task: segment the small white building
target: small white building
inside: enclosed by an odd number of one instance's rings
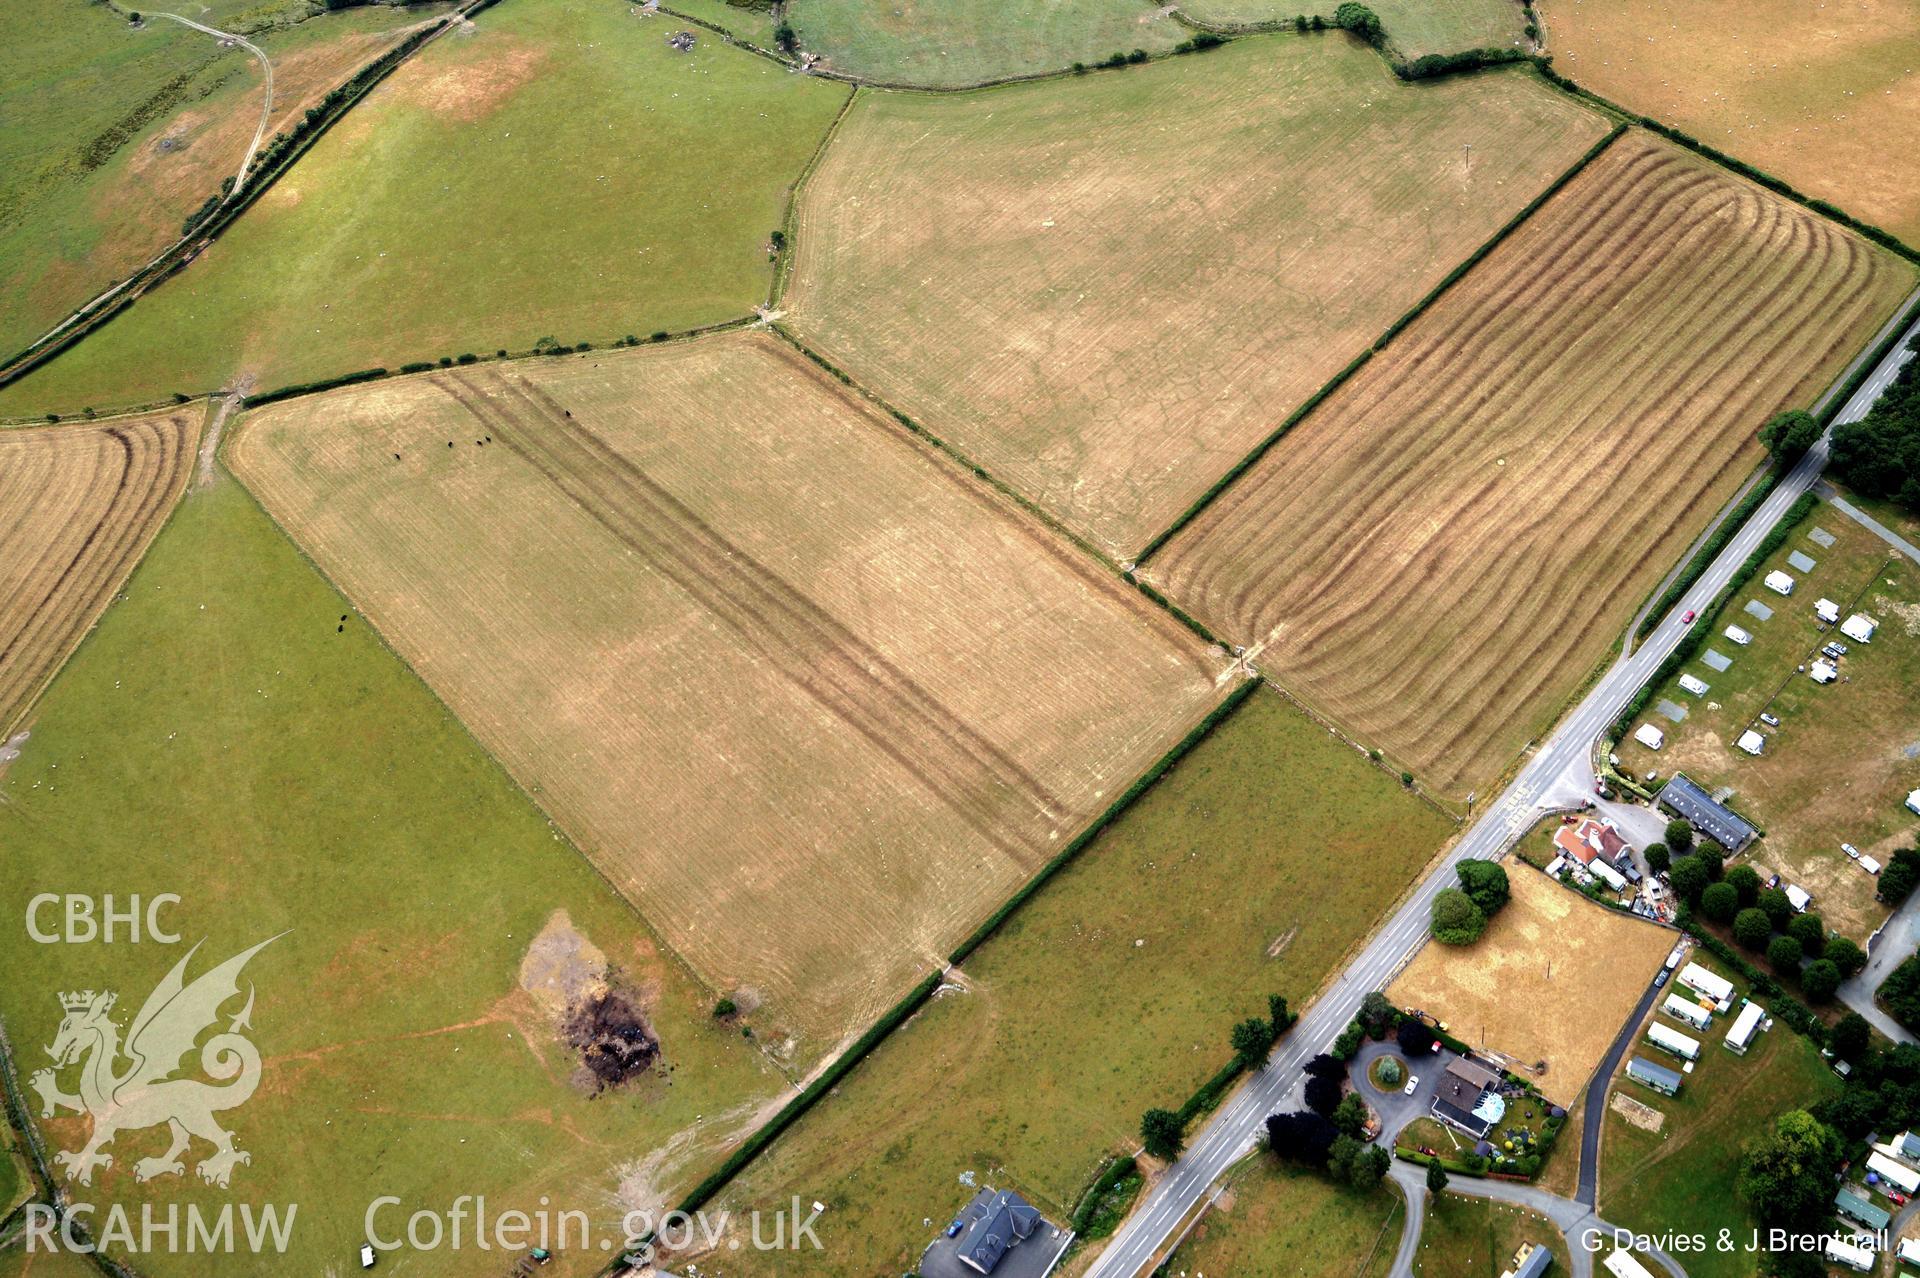
[[[1916,789],[1908,794],[1905,801],[1905,807],[1916,814],[1920,814],[1920,789]]]
[[[1723,1040],[1724,1046],[1738,1054],[1746,1053],[1759,1031],[1766,1016],[1765,1008],[1748,1000],[1743,1007]]]
[[[1750,633],[1738,625],[1729,625],[1724,632],[1725,638],[1737,645],[1746,646],[1751,643],[1752,637]]]
[[[1833,682],[1837,677],[1837,667],[1829,661],[1820,660],[1814,662],[1809,669],[1809,675],[1818,684],[1827,684]]]
[[[1664,734],[1661,729],[1651,723],[1644,723],[1634,732],[1634,740],[1652,750],[1660,750],[1664,744]]]
[[[1841,632],[1850,639],[1863,644],[1870,643],[1878,625],[1876,620],[1862,613],[1855,613],[1840,625]]]
[[[1718,1007],[1727,1003],[1733,991],[1732,982],[1696,963],[1690,962],[1679,972],[1677,979],[1680,984],[1707,998]]]
[[[1899,1260],[1908,1264],[1920,1267],[1920,1239],[1906,1238],[1899,1241],[1896,1250]]]
[[[1622,1250],[1616,1250],[1604,1259],[1603,1266],[1613,1278],[1653,1278],[1652,1274],[1629,1252]]]
[[[1625,879],[1615,868],[1597,856],[1584,865],[1584,869],[1616,892],[1623,892],[1628,885]]]
[[[1646,1036],[1648,1040],[1661,1049],[1681,1059],[1691,1061],[1698,1060],[1700,1045],[1697,1040],[1657,1022],[1649,1023]]]
[[[1864,871],[1871,875],[1879,875],[1882,866],[1875,858],[1862,854],[1855,863]]]
[[[1777,569],[1768,573],[1763,582],[1766,588],[1782,596],[1791,595],[1795,586],[1795,579],[1783,571]]]
[[[1809,907],[1812,901],[1810,894],[1804,889],[1796,885],[1788,884],[1784,888],[1785,895],[1796,913],[1804,913]]]
[[[1712,1023],[1712,1012],[1704,1006],[1670,993],[1665,999],[1661,1009],[1664,1014],[1701,1030],[1707,1029]]]
[[[1834,1236],[1826,1240],[1823,1251],[1828,1260],[1864,1273],[1872,1270],[1874,1262],[1873,1253],[1866,1248]]]
[[[1765,738],[1757,731],[1749,729],[1738,738],[1736,745],[1740,750],[1752,756],[1758,756],[1762,754],[1765,744]]]
[[[1815,614],[1819,621],[1829,624],[1839,621],[1839,606],[1832,600],[1825,598],[1820,598],[1814,605]]]
[[[1708,692],[1710,685],[1691,673],[1684,673],[1679,676],[1678,686],[1685,691],[1695,696],[1702,696]]]
[[[1868,1155],[1867,1170],[1878,1174],[1881,1179],[1893,1185],[1909,1195],[1920,1192],[1920,1172],[1900,1163],[1877,1149]]]

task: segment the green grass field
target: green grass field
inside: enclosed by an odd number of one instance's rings
[[[0,777],[0,842],[9,856],[0,909],[14,923],[0,932],[0,1001],[24,1077],[45,1064],[66,989],[116,989],[123,1024],[190,943],[206,940],[193,972],[284,931],[246,970],[259,998],[250,1021],[266,1064],[259,1094],[226,1116],[252,1163],[236,1170],[230,1193],[185,1180],[134,1184],[132,1162],[165,1147],[162,1131],[121,1135],[115,1164],[82,1193],[99,1203],[299,1203],[294,1243],[279,1272],[347,1270],[373,1194],[444,1206],[457,1194],[486,1192],[504,1211],[546,1194],[616,1230],[624,1206],[685,1190],[784,1088],[748,1041],[710,1016],[713,994],[697,984],[229,478],[184,500],[124,592],[42,701],[23,753]],[[640,991],[671,1068],[590,1100],[548,1007],[523,982],[522,962],[558,911]],[[20,924],[30,892],[151,895],[170,890],[183,898],[167,915],[186,944],[34,945]],[[196,1256],[144,1256],[140,1272],[158,1278],[201,1272]],[[87,1128],[71,1114],[43,1125],[51,1148],[74,1148]],[[399,1272],[423,1272],[397,1252],[386,1263]]]
[[[192,266],[45,368],[0,393],[0,411],[22,415],[139,402],[245,379],[263,389],[366,367],[533,345],[545,336],[570,345],[705,325],[747,315],[772,281],[768,240],[783,218],[787,193],[849,92],[844,86],[803,78],[708,35],[690,54],[668,48],[672,19],[634,17],[628,5],[512,0],[482,14],[473,30],[435,42],[361,103]]]
[[[786,16],[804,51],[820,55],[831,70],[886,83],[949,87],[1065,69],[1076,62],[1093,64],[1116,52],[1164,53],[1192,33],[1145,0],[1048,0],[1044,3],[1010,5],[984,0],[792,0]]]
[[[837,1273],[875,1273],[908,1267],[925,1244],[970,1195],[958,1177],[1016,1187],[1061,1222],[1108,1152],[1132,1150],[1140,1112],[1151,1105],[1177,1106],[1228,1060],[1227,1034],[1233,1021],[1263,1012],[1269,991],[1302,1005],[1430,858],[1453,826],[1273,693],[1263,691],[1242,705],[951,976],[954,984],[886,1042],[725,1192],[723,1202],[738,1214],[800,1194],[829,1204],[817,1230]],[[726,1272],[809,1272],[810,1255],[726,1254]]]
[[[1167,1263],[1167,1273],[1198,1275],[1260,1275],[1264,1278],[1365,1278],[1388,1271],[1398,1244],[1405,1202],[1391,1184],[1365,1196],[1333,1183],[1323,1174],[1283,1163],[1263,1151],[1249,1157],[1231,1176],[1229,1193],[1194,1229]]]
[[[1912,845],[1920,822],[1902,803],[1920,781],[1920,568],[1895,556],[1886,543],[1830,505],[1820,503],[1708,623],[1708,647],[1732,659],[1727,671],[1714,671],[1696,656],[1683,670],[1709,684],[1708,692],[1696,698],[1672,682],[1660,689],[1642,720],[1662,728],[1668,740],[1658,752],[1627,738],[1618,748],[1622,769],[1637,779],[1656,769],[1665,777],[1678,770],[1712,790],[1731,788],[1731,803],[1766,832],[1748,855],[1763,877],[1775,871],[1813,893],[1815,910],[1833,927],[1863,944],[1888,912],[1874,897],[1874,880],[1841,852],[1843,840],[1885,863],[1891,849]],[[1861,610],[1881,623],[1871,644],[1854,644],[1817,623],[1812,607],[1820,597],[1835,601],[1844,617]],[[1797,671],[1829,637],[1848,643],[1839,681],[1822,687]],[[1777,568],[1796,578],[1794,593],[1784,599],[1761,586],[1763,578]],[[1762,756],[1750,757],[1732,745],[1751,725],[1767,738]],[[1651,708],[1661,699],[1686,707],[1687,718],[1674,724]],[[1771,620],[1761,621],[1743,611],[1756,598],[1774,610]],[[1731,624],[1752,635],[1743,647],[1723,637]],[[1816,567],[1804,571],[1788,562],[1794,552],[1813,559]],[[1817,528],[1833,535],[1832,547],[1821,546],[1808,535]],[[1781,720],[1777,728],[1756,721],[1763,711]]]
[[[1655,1014],[1654,1018],[1702,1042],[1700,1058],[1678,1096],[1668,1099],[1617,1074],[1612,1089],[1661,1112],[1666,1117],[1659,1133],[1642,1130],[1609,1107],[1603,1118],[1598,1212],[1611,1223],[1642,1232],[1702,1233],[1713,1239],[1723,1227],[1741,1235],[1748,1219],[1735,1188],[1743,1147],[1788,1109],[1805,1108],[1840,1086],[1814,1047],[1781,1021],[1761,1036],[1743,1057],[1721,1046],[1733,1015],[1716,1016],[1712,1028],[1700,1032]],[[1689,1254],[1683,1262],[1691,1278],[1748,1278],[1757,1272],[1757,1255],[1742,1250],[1726,1253],[1714,1250]],[[1677,1063],[1643,1039],[1629,1053],[1672,1067]],[[1703,964],[1735,981],[1735,1008],[1746,992],[1745,983],[1709,958]]]
[[[1525,14],[1518,0],[1371,0],[1369,5],[1381,19],[1394,52],[1402,58],[1488,47],[1524,47]],[[1291,21],[1297,15],[1332,17],[1338,0],[1183,0],[1180,11],[1202,24],[1229,26]]]
[[[1496,1278],[1508,1269],[1519,1246],[1526,1242],[1546,1246],[1554,1257],[1554,1268],[1548,1272],[1564,1277],[1569,1271],[1566,1239],[1551,1222],[1526,1209],[1454,1193],[1444,1193],[1430,1200],[1413,1266],[1416,1278]]]

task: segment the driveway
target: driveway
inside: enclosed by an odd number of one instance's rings
[[[1858,1013],[1894,1042],[1914,1043],[1916,1038],[1874,1002],[1873,994],[1891,971],[1920,947],[1920,891],[1915,891],[1869,940],[1867,964],[1862,971],[1839,986],[1838,997],[1849,1009]]]
[[[1413,1120],[1428,1115],[1442,1073],[1454,1054],[1443,1049],[1418,1060],[1406,1057],[1393,1039],[1382,1042],[1365,1041],[1349,1068],[1350,1081],[1355,1089],[1380,1116],[1383,1126],[1377,1142],[1390,1150],[1399,1133]],[[1386,1094],[1377,1091],[1366,1076],[1371,1063],[1383,1056],[1398,1056],[1418,1081],[1413,1094],[1405,1095],[1403,1079],[1402,1089]]]
[[[1638,1031],[1657,998],[1664,992],[1668,970],[1663,967],[1659,977],[1650,984],[1613,1042],[1588,1085],[1585,1096],[1585,1110],[1581,1134],[1580,1166],[1576,1196],[1581,1203],[1591,1206],[1596,1203],[1601,1131],[1604,1125],[1606,1097],[1612,1079],[1626,1053],[1638,1039]]]

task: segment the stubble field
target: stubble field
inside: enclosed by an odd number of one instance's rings
[[[1544,1095],[1561,1106],[1572,1106],[1674,942],[1674,934],[1651,923],[1607,909],[1527,866],[1514,864],[1507,869],[1513,898],[1493,919],[1481,939],[1466,948],[1429,941],[1387,991],[1401,1008],[1420,1008],[1449,1023],[1451,1033],[1474,1047],[1506,1055],[1521,1074],[1543,1060],[1547,1069],[1531,1079]]]
[[[1652,585],[1761,457],[1752,433],[1774,410],[1810,402],[1914,285],[1913,268],[1828,222],[1644,133],[1625,136],[1226,491],[1147,565],[1146,576],[1223,638],[1257,649],[1262,667],[1444,792],[1460,795],[1493,781],[1609,649]]]
[[[1910,158],[1920,151],[1920,9],[1903,0],[1705,0],[1678,6],[1647,0],[1546,0],[1540,8],[1558,68],[1581,84],[1633,110],[1654,116],[1914,244],[1920,244],[1920,169]]]
[[[293,402],[249,417],[230,446],[234,469],[413,665],[713,986],[768,999],[768,1020],[799,1036],[786,1049],[809,1062],[866,1024],[1225,695],[1224,654],[1207,651],[1170,617],[848,392],[790,346],[760,331],[627,352],[448,372]]]
[[[799,197],[789,322],[854,377],[1118,558],[1139,550],[1393,320],[1604,134],[1604,121],[1523,73],[1485,74],[1414,86],[1398,84],[1376,54],[1338,33],[1322,37],[1271,36],[1125,71],[954,95],[862,94]]]
[[[0,432],[0,743],[103,610],[168,515],[192,469],[200,408],[86,424]]]
[[[470,352],[530,349],[544,337],[568,345],[698,327],[744,317],[765,298],[774,273],[768,242],[784,216],[788,192],[850,91],[730,47],[705,28],[691,53],[669,48],[674,19],[641,17],[635,5],[513,0],[482,12],[471,27],[436,40],[364,99],[199,258],[84,342],[0,393],[0,412],[28,415],[130,404],[247,381],[257,389]]]

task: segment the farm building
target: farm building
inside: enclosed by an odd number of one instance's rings
[[[1698,677],[1688,673],[1683,673],[1678,680],[1679,687],[1691,694],[1697,696],[1705,695],[1709,690],[1709,685]]]
[[[1895,1160],[1876,1148],[1868,1157],[1867,1169],[1909,1195],[1920,1192],[1920,1172]]]
[[[1457,1058],[1449,1062],[1442,1076],[1431,1110],[1434,1117],[1477,1139],[1483,1139],[1504,1116],[1506,1103],[1494,1090],[1499,1078],[1491,1070],[1463,1058]]]
[[[1712,1001],[1717,1007],[1725,1005],[1734,991],[1731,982],[1696,963],[1689,963],[1679,973],[1677,979],[1679,983]]]
[[[1660,750],[1664,743],[1664,733],[1656,726],[1650,723],[1644,723],[1634,732],[1634,739],[1641,744],[1652,750]]]
[[[1661,1049],[1681,1059],[1690,1061],[1698,1059],[1700,1045],[1698,1041],[1657,1022],[1649,1024],[1646,1036],[1648,1040]]]
[[[1766,588],[1779,595],[1786,596],[1791,594],[1795,585],[1795,579],[1784,571],[1774,570],[1767,574],[1763,582]]]
[[[1736,742],[1736,746],[1742,751],[1752,756],[1758,756],[1762,754],[1765,744],[1765,739],[1759,732],[1749,729],[1742,734]]]
[[[1667,1096],[1676,1096],[1682,1085],[1682,1076],[1675,1071],[1637,1056],[1629,1060],[1625,1073],[1629,1078]]]
[[[1743,1007],[1723,1040],[1726,1047],[1738,1054],[1744,1054],[1750,1046],[1766,1016],[1765,1009],[1749,1000]]]
[[[1613,1278],[1653,1278],[1652,1274],[1630,1253],[1622,1250],[1616,1250],[1603,1261],[1604,1267]]]
[[[1522,1243],[1515,1253],[1512,1264],[1502,1273],[1501,1278],[1540,1278],[1552,1264],[1552,1255],[1549,1249],[1542,1245],[1528,1241]]]
[[[1725,638],[1737,645],[1744,646],[1749,645],[1752,640],[1751,634],[1740,626],[1730,624],[1724,631]]]
[[[1683,773],[1676,773],[1661,791],[1657,802],[1688,821],[1698,830],[1732,853],[1742,851],[1758,833],[1752,825],[1713,798]]]
[[[1872,1204],[1865,1197],[1844,1188],[1836,1192],[1834,1207],[1840,1217],[1873,1231],[1886,1230],[1890,1221],[1890,1213]]]
[[[1665,1015],[1703,1030],[1709,1027],[1712,1021],[1712,1012],[1698,1003],[1684,999],[1677,995],[1668,994],[1662,1006],[1662,1011]]]
[[[1876,620],[1862,613],[1855,613],[1840,625],[1841,632],[1850,639],[1863,644],[1870,643],[1878,625]]]
[[[1817,619],[1823,623],[1832,624],[1839,620],[1839,607],[1833,600],[1822,598],[1816,601],[1814,608]]]
[[[1873,1253],[1866,1248],[1837,1237],[1830,1237],[1825,1242],[1823,1253],[1828,1260],[1863,1272],[1869,1272],[1873,1266]]]

